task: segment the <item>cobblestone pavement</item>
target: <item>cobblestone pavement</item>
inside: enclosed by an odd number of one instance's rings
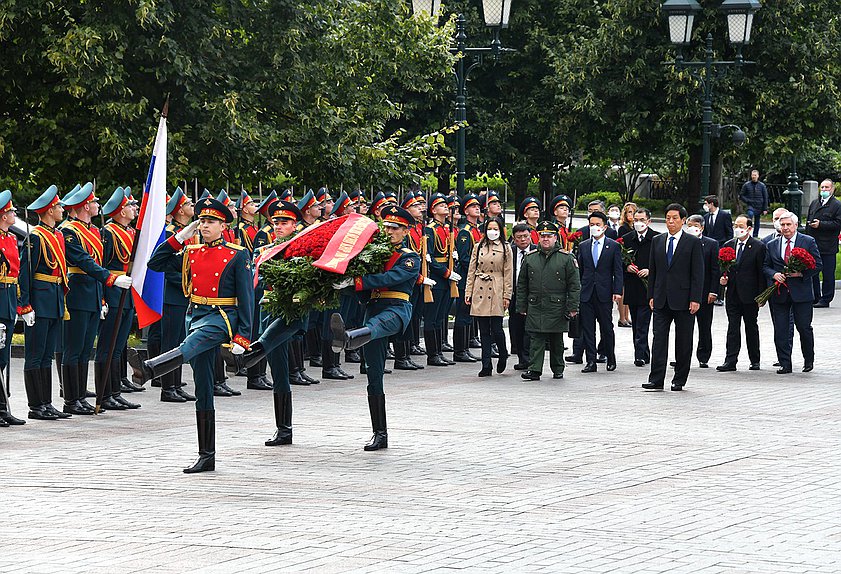
[[[274,432],[270,393],[246,390],[241,397],[217,399],[217,472],[187,476],[180,469],[194,459],[196,444],[193,406],[158,403],[157,389],[129,397],[144,404],[141,410],[0,429],[2,570],[9,572],[430,572],[705,572],[808,573],[841,571],[841,434],[838,368],[841,310],[816,310],[817,358],[814,373],[800,375],[799,351],[795,351],[795,375],[776,376],[768,311],[762,309],[763,371],[749,373],[744,357],[736,374],[693,368],[685,393],[641,391],[648,370],[632,366],[630,329],[618,329],[618,371],[585,375],[571,364],[563,381],[523,382],[514,371],[479,380],[473,364],[396,374],[386,379],[391,449],[371,454],[361,451],[370,430],[363,379],[294,388],[294,446],[267,448],[262,443]],[[19,360],[15,360],[12,405],[17,416],[26,415]],[[723,341],[725,315],[716,309],[715,341]],[[724,345],[717,343],[711,365],[720,364]],[[233,378],[233,387],[244,388],[244,379]]]

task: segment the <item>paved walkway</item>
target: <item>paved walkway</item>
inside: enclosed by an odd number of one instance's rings
[[[601,572],[808,573],[841,571],[841,395],[838,375],[841,310],[831,309],[817,312],[818,352],[814,373],[776,376],[767,309],[762,311],[763,371],[724,374],[693,368],[686,392],[644,393],[639,387],[648,371],[631,365],[630,329],[619,329],[618,371],[585,376],[569,365],[564,381],[522,382],[514,371],[487,379],[474,378],[478,368],[464,365],[391,375],[386,381],[391,449],[369,454],[360,449],[370,435],[364,385],[360,379],[295,389],[295,444],[290,447],[263,447],[273,430],[271,399],[266,391],[245,391],[243,396],[217,400],[217,472],[186,476],[180,470],[193,460],[197,441],[192,406],[159,403],[154,391],[130,397],[143,403],[141,410],[52,422],[30,421],[23,427],[0,429],[0,531],[3,571],[10,572],[408,572]],[[15,360],[12,403],[15,414],[26,414],[19,360]],[[716,310],[716,341],[723,341],[724,313]],[[721,344],[714,351],[713,366],[724,356]]]

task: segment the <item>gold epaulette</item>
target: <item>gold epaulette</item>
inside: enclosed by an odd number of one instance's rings
[[[229,247],[236,250],[243,250],[247,249],[243,246],[237,244],[226,242],[224,246]]]

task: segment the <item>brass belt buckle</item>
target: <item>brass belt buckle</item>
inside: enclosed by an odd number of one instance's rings
[[[208,303],[208,298],[206,297],[202,297],[198,298],[200,299],[199,303],[203,305],[207,305]]]

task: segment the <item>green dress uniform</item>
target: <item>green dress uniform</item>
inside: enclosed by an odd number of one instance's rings
[[[522,376],[526,378],[540,377],[542,371],[546,341],[549,340],[550,364],[553,375],[557,378],[562,378],[564,369],[563,350],[563,332],[568,329],[568,313],[577,312],[579,307],[580,285],[579,274],[572,255],[561,250],[557,243],[546,252],[540,247],[526,256],[522,264],[517,287],[517,313],[527,314],[525,328],[531,338],[529,371]],[[542,231],[550,226],[553,233],[558,233],[553,223],[543,222],[537,228]]]
[[[0,231],[0,321],[5,327],[5,342],[0,349],[0,426],[21,425],[26,422],[15,417],[11,413],[8,402],[8,380],[5,375],[9,366],[13,332],[16,318],[20,313],[21,308],[19,304],[19,287],[20,259],[16,235],[10,232]],[[0,195],[0,214],[15,210],[12,200],[11,190],[4,190]]]
[[[452,252],[452,240],[449,226],[433,220],[424,227],[424,233],[427,244],[427,265],[429,278],[437,283],[431,287],[432,302],[425,303],[423,316],[424,328],[424,338],[427,354],[427,364],[433,366],[447,366],[455,363],[444,358],[442,350],[443,342],[443,331],[447,329],[446,325],[451,299],[450,283],[449,278],[454,262]],[[430,214],[437,204],[448,201],[442,194],[433,194],[430,198],[428,208]]]
[[[472,252],[476,243],[481,240],[482,234],[478,225],[471,222],[465,218],[464,223],[460,224],[455,244],[458,255],[458,260],[455,264],[455,269],[461,277],[458,283],[458,291],[459,295],[455,302],[455,321],[453,335],[453,343],[454,351],[453,360],[457,362],[475,362],[479,360],[469,352],[469,345],[473,324],[470,307],[463,302]],[[461,200],[460,207],[463,216],[470,205],[480,205],[479,198],[474,194],[469,194]]]

